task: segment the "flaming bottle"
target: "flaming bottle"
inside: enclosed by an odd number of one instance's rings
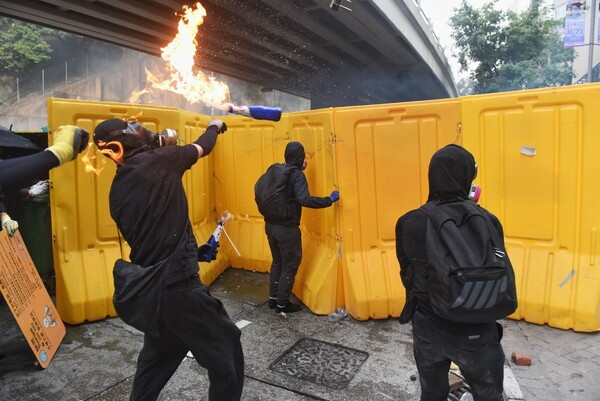
[[[225,106],[228,112],[252,118],[259,120],[279,121],[281,117],[281,108],[277,107],[272,107],[256,105],[246,106],[237,106],[230,103],[226,103]]]

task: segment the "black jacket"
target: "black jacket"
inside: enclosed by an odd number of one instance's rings
[[[405,214],[398,219],[395,230],[396,240],[396,252],[400,267],[400,276],[406,291],[406,302],[399,319],[402,324],[410,321],[417,306],[423,311],[451,331],[460,332],[464,330],[464,324],[448,321],[436,316],[429,306],[427,287],[427,255],[425,249],[425,239],[427,223],[427,217],[423,211],[416,209]],[[469,201],[468,194],[471,184],[477,173],[477,167],[473,156],[464,148],[454,145],[448,145],[435,153],[431,160],[429,168],[429,194],[428,201],[457,202]],[[503,239],[503,231],[501,223],[493,214],[482,208],[489,217]],[[480,329],[485,330],[489,324],[483,324]]]
[[[291,142],[286,146],[285,153],[285,158],[286,164],[299,167],[290,171],[289,178],[290,195],[294,206],[290,217],[285,221],[272,222],[266,219],[266,222],[291,227],[298,227],[300,223],[302,211],[302,207],[317,208],[325,208],[332,205],[332,201],[330,197],[321,197],[311,196],[309,190],[306,178],[302,170],[305,159],[305,153],[303,145],[299,142]]]

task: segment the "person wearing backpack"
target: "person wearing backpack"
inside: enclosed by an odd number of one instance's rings
[[[301,217],[302,207],[317,208],[325,208],[330,206],[339,199],[339,193],[336,189],[328,197],[318,197],[310,195],[307,181],[303,171],[306,167],[304,146],[299,142],[294,141],[287,144],[284,154],[286,163],[275,163],[260,177],[255,186],[255,198],[259,211],[263,215],[265,222],[265,230],[273,259],[270,271],[269,294],[268,307],[278,313],[292,313],[301,310],[301,306],[289,301],[296,274],[302,258],[302,252],[301,233],[299,228]]]
[[[404,325],[412,320],[414,355],[421,386],[421,401],[446,401],[449,393],[448,375],[451,361],[457,365],[469,386],[475,401],[501,401],[503,396],[503,368],[505,355],[501,345],[502,327],[496,320],[513,313],[517,306],[514,273],[504,246],[502,225],[494,215],[468,198],[470,187],[477,174],[477,165],[471,153],[457,145],[448,145],[434,153],[429,166],[429,195],[427,203],[418,209],[410,211],[399,218],[396,225],[396,252],[400,267],[400,276],[406,291],[406,302],[398,321]]]

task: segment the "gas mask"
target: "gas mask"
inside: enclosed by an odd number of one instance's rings
[[[178,140],[177,134],[175,130],[167,128],[162,130],[161,134],[157,134],[145,128],[137,122],[127,122],[127,128],[120,130],[111,131],[103,141],[107,143],[113,139],[121,135],[132,135],[139,139],[141,143],[153,149],[158,147],[176,145]]]

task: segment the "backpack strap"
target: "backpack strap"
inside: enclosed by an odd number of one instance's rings
[[[286,168],[285,175],[286,173],[287,187],[287,196],[288,202],[290,202],[294,201],[292,183],[290,179],[290,176],[295,168],[299,170],[297,166],[285,164]]]
[[[475,211],[482,216],[488,227],[488,229],[491,234],[491,238],[494,248],[502,251],[503,247],[503,242],[497,229],[492,222],[486,211],[479,206],[466,199],[458,199],[454,202],[470,202],[465,205],[473,206],[472,211]],[[448,203],[441,203],[438,199],[433,201],[430,201],[421,206],[420,208],[428,217],[432,222],[437,233],[442,222],[437,215],[436,210],[439,207]]]

